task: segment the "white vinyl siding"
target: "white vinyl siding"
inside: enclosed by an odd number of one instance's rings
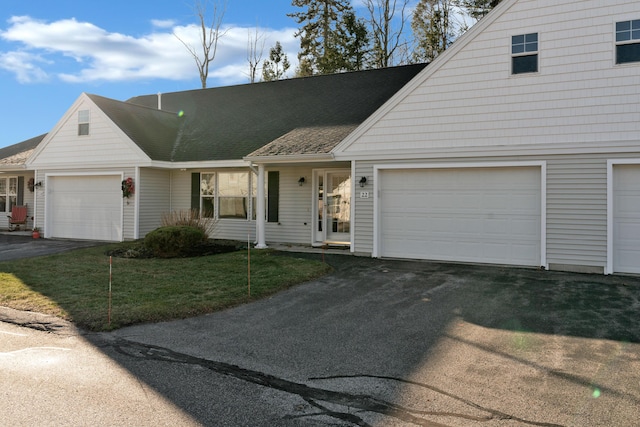
[[[69,167],[104,167],[140,164],[150,159],[120,130],[86,96],[82,95],[73,107],[66,114],[44,140],[45,144],[30,166],[35,169]],[[89,135],[78,136],[78,110],[85,110],[90,111],[91,122]]]
[[[585,155],[572,157],[556,157],[548,162],[547,173],[547,240],[548,248],[547,255],[550,263],[561,265],[577,265],[595,267],[603,267],[606,259],[607,241],[606,237],[607,209],[606,192],[607,184],[606,159],[602,157]]]
[[[171,184],[171,171],[164,170],[144,168],[140,170],[140,182],[137,186],[137,191],[139,191],[139,237],[141,238],[161,225],[161,221],[162,215],[170,212],[170,208],[171,196],[170,192]]]
[[[279,171],[280,192],[279,205],[279,222],[265,223],[265,236],[267,242],[311,244],[312,238],[312,225],[313,221],[311,209],[312,203],[312,179],[313,173],[311,167],[283,167],[279,168],[267,168],[266,173],[270,171]],[[252,243],[255,239],[255,220],[221,219],[216,222],[213,237],[246,241],[248,236]],[[199,171],[193,170],[187,171],[173,171],[171,183],[171,210],[190,209],[191,173]],[[305,177],[305,182],[301,187],[298,182],[301,177]],[[256,175],[252,173],[253,179],[257,179]]]
[[[311,208],[313,199],[312,169],[308,167],[285,167],[270,169],[279,171],[280,194],[279,203],[279,215],[277,223],[266,223],[265,230],[266,242],[282,242],[289,243],[310,244],[312,240],[312,225],[314,221]],[[305,182],[301,187],[298,182],[301,177],[305,177]]]
[[[551,269],[586,271],[603,273],[607,261],[607,158],[639,158],[639,153],[631,153],[624,155],[618,154],[588,154],[577,156],[530,156],[526,160],[537,161],[545,160],[547,167],[547,184],[546,247],[547,263]],[[355,206],[355,253],[369,254],[373,253],[373,193],[370,199],[360,199],[356,193]],[[357,161],[356,166],[356,177],[368,176],[367,188],[371,194],[374,188],[373,166],[385,163]],[[504,157],[482,157],[473,160],[483,162],[505,162],[522,160],[522,158]],[[443,164],[456,161],[453,157],[440,160]],[[412,164],[404,160],[403,164]]]
[[[354,200],[355,206],[353,211],[354,237],[354,243],[355,253],[371,253],[373,248],[373,224],[374,200],[375,194],[374,192],[375,184],[372,167],[370,163],[362,162],[355,162],[355,174],[354,178],[357,183],[363,175],[368,179],[365,187],[355,187],[355,196]],[[360,197],[360,192],[368,192],[369,197],[365,198]]]
[[[605,142],[609,148],[635,146],[640,129],[640,85],[638,79],[640,68],[636,65],[621,67],[615,65],[614,22],[639,14],[637,0],[614,1],[605,5],[600,1],[541,0],[517,2],[459,50],[453,45],[451,49],[453,56],[443,55],[426,68],[408,87],[414,89],[401,98],[397,105],[382,109],[373,126],[343,148],[346,154],[365,156],[375,152],[382,159],[387,151],[394,156],[404,153],[416,154],[459,149],[499,147],[502,153],[535,147],[553,148],[600,149]],[[510,51],[511,35],[539,32],[544,38],[544,48],[540,46],[539,73],[510,76]],[[465,43],[464,37],[455,43]]]

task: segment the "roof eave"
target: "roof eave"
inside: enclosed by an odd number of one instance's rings
[[[306,154],[284,155],[260,156],[247,156],[242,159],[253,163],[309,163],[321,161],[335,161],[334,157],[332,153],[323,153],[319,154]]]

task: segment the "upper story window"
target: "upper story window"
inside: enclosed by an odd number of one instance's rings
[[[640,62],[640,20],[633,20],[629,21],[616,22],[616,63],[621,64],[633,62]]]
[[[516,36],[512,36],[512,47],[511,51],[512,55],[512,74],[532,73],[538,71],[538,33],[531,33]]]
[[[79,110],[78,113],[78,135],[89,135],[90,112],[89,110]]]

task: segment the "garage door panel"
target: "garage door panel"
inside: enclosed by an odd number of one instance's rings
[[[120,175],[106,175],[104,176],[62,176],[50,177],[47,194],[49,237],[112,241],[122,241],[122,215],[121,208]]]
[[[437,169],[383,170],[380,176],[380,252],[382,256],[453,261],[482,262],[540,266],[540,218],[541,196],[539,167],[521,168]]]
[[[613,272],[634,273],[640,273],[640,165],[616,165],[613,170]]]

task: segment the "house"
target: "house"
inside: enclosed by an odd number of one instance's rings
[[[34,185],[13,203],[27,202],[36,225],[42,229],[45,238],[64,238],[118,241],[141,238],[160,225],[162,215],[174,211],[197,209],[206,217],[217,218],[215,237],[244,240],[260,238],[259,248],[271,241],[311,244],[329,241],[350,245],[350,162],[334,162],[331,150],[421,70],[425,63],[378,70],[135,97],[125,102],[83,93],[47,135],[1,150],[1,158],[21,153],[11,169],[15,187],[32,180]],[[253,153],[267,157],[277,155],[278,161],[265,166],[253,163],[249,157]],[[123,196],[123,180],[134,184],[128,198]],[[325,192],[317,180],[326,178],[332,191]],[[324,205],[330,206],[329,217],[324,212]]]
[[[640,2],[633,0],[519,0],[504,0],[492,11],[338,145],[333,151],[335,160],[351,162],[355,182],[366,176],[368,191],[356,193],[353,204],[355,231],[353,238],[355,250],[377,257],[395,257],[537,266],[553,269],[606,273],[640,273]]]
[[[119,240],[141,237],[157,226],[162,212],[193,207],[219,220],[218,237],[256,240],[259,248],[271,242],[348,245],[353,253],[372,256],[502,264],[599,273],[640,273],[640,3],[634,0],[529,0],[504,0],[431,64],[207,90],[137,97],[124,103],[83,94],[25,162],[25,179],[32,173],[36,183],[34,213],[46,236]],[[132,199],[123,199],[119,184],[129,176],[137,186]]]

